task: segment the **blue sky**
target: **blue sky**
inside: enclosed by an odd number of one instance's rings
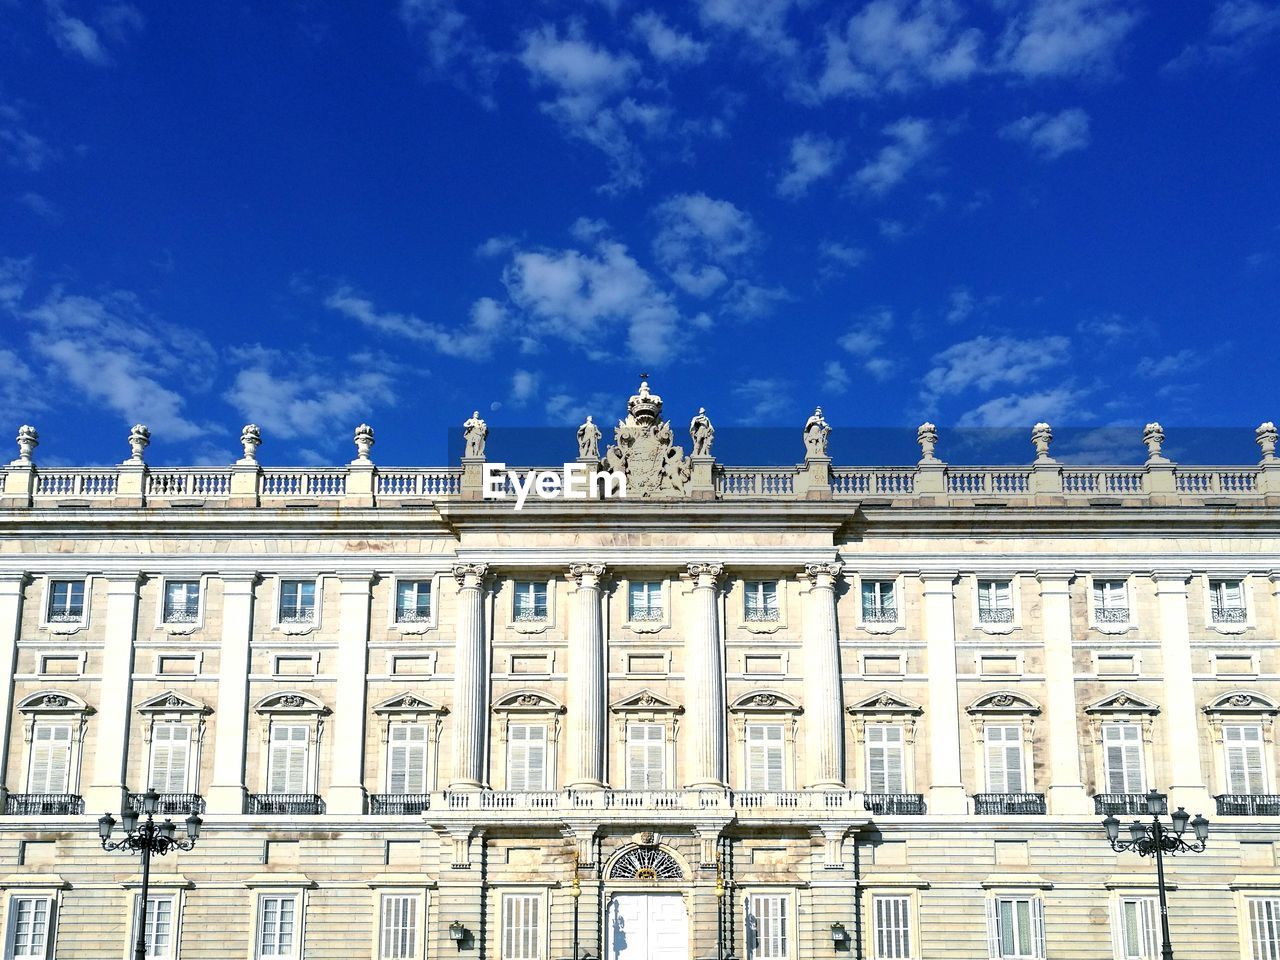
[[[509,2],[287,0],[233,4],[0,0],[0,423],[38,425],[44,464],[118,462],[133,421],[152,426],[152,463],[230,462],[242,422],[262,425],[264,463],[338,463],[352,457],[351,428],[366,420],[379,431],[375,459],[385,463],[442,463],[447,433],[477,408],[496,427],[576,425],[587,412],[611,424],[644,369],[680,428],[702,404],[718,425],[799,426],[819,402],[837,431],[936,422],[946,428],[1139,425],[1155,418],[1172,427],[1235,427],[1229,459],[1253,459],[1252,427],[1278,415],[1273,384],[1280,277],[1280,4],[1256,0],[1156,3],[1151,0],[885,0],[838,4],[768,0]]]

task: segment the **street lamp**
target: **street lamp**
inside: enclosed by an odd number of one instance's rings
[[[166,819],[160,824],[156,823],[154,817],[159,805],[159,795],[152,787],[141,798],[141,807],[146,819],[140,823],[139,813],[128,802],[120,817],[124,835],[120,841],[110,840],[117,821],[108,813],[99,818],[99,833],[103,849],[109,851],[142,852],[141,908],[139,914],[133,960],[146,960],[146,916],[149,887],[150,860],[152,855],[163,855],[173,849],[188,851],[195,846],[203,820],[194,812],[186,819],[186,840],[176,839],[176,827],[172,820]]]
[[[1169,935],[1166,889],[1162,856],[1188,852],[1199,853],[1205,851],[1210,822],[1198,813],[1193,819],[1181,806],[1170,816],[1172,831],[1160,819],[1161,814],[1167,814],[1167,796],[1152,788],[1146,796],[1147,813],[1153,817],[1149,826],[1136,819],[1128,828],[1130,839],[1120,840],[1120,821],[1112,814],[1103,819],[1103,825],[1111,846],[1116,852],[1135,851],[1141,856],[1154,856],[1156,860],[1162,936],[1162,960],[1173,960],[1174,956]],[[1183,838],[1189,822],[1195,839],[1190,841]]]

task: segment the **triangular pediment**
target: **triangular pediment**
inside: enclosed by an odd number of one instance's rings
[[[93,708],[77,696],[64,691],[55,689],[38,691],[26,697],[19,703],[17,708],[20,712],[30,714],[68,714],[72,713],[89,714],[94,712]]]
[[[846,711],[852,714],[877,714],[918,715],[922,714],[923,709],[920,705],[887,690],[883,690],[848,707]]]
[[[970,703],[966,710],[969,714],[985,714],[1036,715],[1041,712],[1041,707],[1035,700],[1014,690],[1000,690],[984,694]]]
[[[1127,714],[1144,713],[1153,714],[1159,712],[1159,706],[1153,702],[1126,690],[1122,690],[1106,696],[1085,707],[1085,714]]]
[[[269,714],[329,714],[329,708],[310,695],[297,691],[279,691],[262,698],[254,707],[256,712]]]
[[[190,714],[207,714],[212,712],[211,708],[203,703],[170,690],[148,699],[136,707],[138,712],[150,714],[167,713]]]
[[[405,713],[430,713],[445,714],[449,710],[439,704],[410,692],[404,692],[385,700],[374,706],[373,711],[378,714]]]
[[[787,695],[776,690],[756,690],[738,697],[729,707],[730,711],[747,712],[774,712],[797,713],[803,712],[799,703]]]
[[[493,709],[500,712],[513,712],[564,713],[566,708],[559,701],[547,694],[537,690],[526,689],[506,694],[496,702]]]
[[[1273,699],[1253,690],[1235,690],[1219,696],[1204,708],[1204,713],[1222,715],[1273,715],[1280,711],[1280,706]]]
[[[646,688],[623,698],[611,704],[611,710],[618,712],[633,711],[683,712],[683,707],[652,690]]]

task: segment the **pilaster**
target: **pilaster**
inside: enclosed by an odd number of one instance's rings
[[[965,814],[969,807],[961,775],[960,735],[955,644],[954,586],[956,573],[922,573],[924,600],[924,624],[928,671],[930,751],[930,785],[928,811],[935,815]]]
[[[367,680],[367,654],[372,574],[354,576],[343,576],[339,581],[339,608],[336,707],[334,718],[333,770],[328,801],[328,811],[335,814],[364,814],[367,795],[364,783]]]
[[[844,787],[844,734],[841,668],[836,610],[835,581],[843,569],[843,563],[824,563],[807,564],[802,577],[808,587],[803,621],[805,732],[806,782],[811,789]]]
[[[99,707],[96,721],[97,734],[90,785],[85,794],[86,810],[119,812],[125,801],[125,775],[132,703],[133,650],[136,628],[140,577],[136,572],[125,575],[109,574],[106,578],[107,596],[103,650],[102,680],[99,690]]]
[[[1036,576],[1040,586],[1042,627],[1044,645],[1049,745],[1049,783],[1046,791],[1049,811],[1054,814],[1088,814],[1090,809],[1082,780],[1071,628],[1070,587],[1074,574],[1043,573]]]
[[[25,573],[0,575],[0,813],[2,813],[9,789],[7,778],[9,752],[12,731],[14,686],[13,680],[17,662],[17,642],[20,636],[22,608],[27,577]]]
[[[484,628],[484,584],[488,565],[471,563],[454,565],[453,574],[458,584],[454,679],[454,719],[453,776],[449,785],[452,790],[483,789],[487,780],[489,660]]]
[[[1187,584],[1190,572],[1164,572],[1154,574],[1164,674],[1164,715],[1167,732],[1170,780],[1169,787],[1170,807],[1184,806],[1193,813],[1211,808],[1212,804],[1204,773],[1198,725],[1200,713],[1195,696],[1189,633]]]
[[[686,571],[691,584],[687,622],[685,691],[687,726],[683,739],[685,744],[685,786],[694,789],[713,789],[726,787],[726,716],[723,657],[719,620],[720,579],[724,568],[720,563],[689,563]]]
[[[248,711],[248,678],[250,670],[250,643],[252,634],[255,586],[259,576],[255,573],[222,577],[223,621],[219,661],[217,716],[215,731],[213,775],[207,798],[207,811],[217,814],[239,814],[244,812],[246,793],[245,764]]]
[[[601,596],[601,581],[607,570],[602,564],[577,563],[570,567],[568,577],[575,584],[568,633],[568,667],[576,692],[570,700],[567,721],[568,772],[566,784],[567,789],[600,789],[605,786],[606,726],[606,673]]]

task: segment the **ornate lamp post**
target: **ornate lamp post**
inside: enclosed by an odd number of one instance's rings
[[[104,851],[142,852],[141,906],[139,914],[133,960],[146,960],[146,919],[149,884],[150,859],[153,854],[163,855],[173,849],[188,851],[195,847],[203,820],[194,812],[186,819],[186,840],[176,839],[176,826],[170,818],[157,825],[154,818],[159,805],[159,794],[153,789],[148,789],[141,799],[142,812],[146,819],[140,823],[140,814],[129,806],[122,811],[121,820],[124,836],[118,841],[110,840],[116,821],[110,814],[104,814],[99,820],[99,834]]]
[[[1153,817],[1149,826],[1136,819],[1128,828],[1130,840],[1119,840],[1121,822],[1112,814],[1103,819],[1103,825],[1111,846],[1116,852],[1135,851],[1141,856],[1154,856],[1156,860],[1162,939],[1162,960],[1173,960],[1174,955],[1170,941],[1163,859],[1165,854],[1172,855],[1189,852],[1196,853],[1205,851],[1210,822],[1198,813],[1193,819],[1181,806],[1171,815],[1172,827],[1168,827],[1160,819],[1160,814],[1167,814],[1167,796],[1152,788],[1146,796],[1147,812]],[[1193,831],[1194,840],[1187,841],[1184,837],[1189,821]]]

